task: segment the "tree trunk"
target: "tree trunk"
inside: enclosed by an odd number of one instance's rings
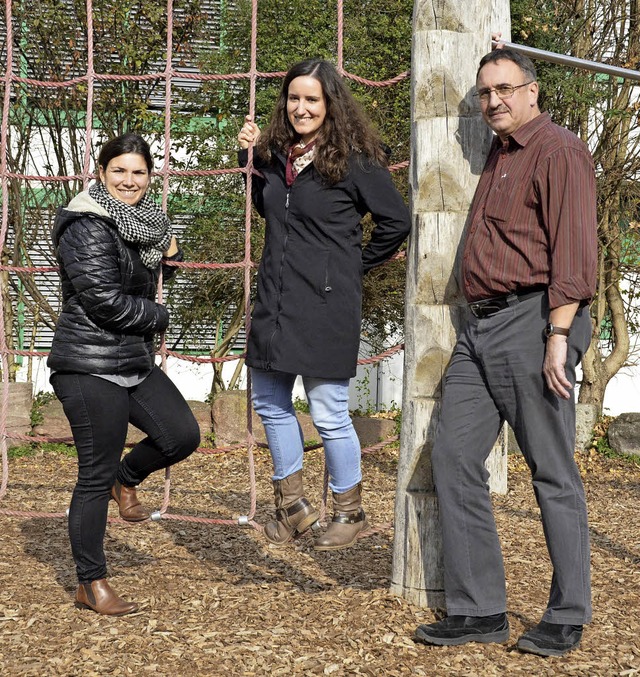
[[[10,350],[13,349],[13,318],[14,314],[9,293],[9,273],[3,270],[0,274],[0,291],[2,295],[2,320],[4,327],[6,348]],[[7,354],[6,359],[1,361],[0,365],[8,371],[5,380],[14,382],[16,378],[17,365],[14,356]],[[3,264],[5,259],[3,256]]]
[[[430,457],[438,416],[442,379],[455,343],[463,299],[454,277],[454,264],[470,203],[490,145],[491,134],[482,119],[472,97],[477,66],[481,57],[490,50],[491,30],[502,30],[506,40],[509,26],[509,3],[504,0],[495,0],[494,5],[478,0],[462,3],[449,0],[417,1],[414,7],[412,74],[412,149],[410,185],[414,226],[407,258],[403,423],[396,498],[394,554],[391,590],[418,605],[443,608],[444,601],[438,508],[432,478]]]
[[[611,83],[610,100],[604,103],[609,114],[603,117],[594,154],[596,166],[600,166],[598,181],[598,192],[600,197],[598,233],[599,241],[599,260],[596,299],[591,309],[594,325],[594,331],[590,347],[582,360],[583,378],[579,393],[579,402],[596,405],[601,413],[607,384],[627,362],[630,352],[630,337],[624,294],[621,290],[630,279],[624,272],[625,256],[621,224],[627,219],[635,218],[635,199],[629,198],[628,177],[636,176],[639,156],[637,138],[632,133],[635,129],[635,86],[631,81]],[[615,42],[614,62],[622,60],[622,65],[637,63],[640,56],[640,26],[637,19],[637,2],[621,3],[613,12],[618,22],[628,21],[624,41]],[[590,49],[595,35],[603,42],[602,31],[593,29],[591,18],[595,16],[590,2],[586,7],[583,2],[577,9],[581,16],[588,17],[582,28],[582,36],[574,46],[578,51],[585,46]],[[610,335],[602,338],[602,328],[605,321]],[[625,203],[632,203],[631,215],[626,207]],[[584,125],[588,118],[583,114]]]

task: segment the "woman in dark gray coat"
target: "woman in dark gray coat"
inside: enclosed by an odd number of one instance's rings
[[[148,143],[133,133],[107,141],[98,156],[99,181],[57,212],[53,235],[62,284],[62,307],[47,364],[52,369],[51,382],[69,420],[78,455],[78,478],[69,509],[69,535],[79,583],[75,604],[105,615],[122,615],[135,611],[138,605],[121,600],[106,581],[107,566],[103,546],[110,497],[117,501],[121,518],[135,523],[150,516],[138,501],[135,487],[154,471],[165,468],[187,457],[197,448],[200,438],[199,427],[184,398],[162,370],[155,366],[153,335],[166,329],[170,317],[165,307],[154,300],[162,258],[180,259],[180,253],[168,219],[147,194],[153,163]],[[129,422],[148,434],[120,461]]]
[[[316,540],[315,547],[323,551],[350,547],[367,524],[361,505],[360,445],[348,413],[348,380],[355,375],[360,334],[362,275],[394,254],[410,232],[410,219],[406,206],[392,182],[383,145],[334,67],[328,62],[314,59],[295,64],[286,74],[271,122],[263,134],[248,115],[238,137],[242,150],[257,142],[253,161],[261,176],[252,177],[254,205],[266,221],[265,245],[259,270],[246,362],[251,368],[253,404],[264,425],[273,461],[276,519],[265,526],[265,536],[272,544],[285,544],[317,522],[318,514],[304,496],[302,481],[303,441],[292,403],[292,389],[297,374],[302,376],[313,421],[323,441],[335,511],[328,530]],[[370,242],[363,248],[361,219],[370,212],[376,224]],[[240,162],[246,164],[248,151],[240,150]]]

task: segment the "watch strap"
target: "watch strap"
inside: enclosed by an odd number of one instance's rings
[[[561,335],[566,337],[570,337],[570,329],[556,326],[551,323],[549,323],[546,328],[546,332],[547,337],[554,335]]]

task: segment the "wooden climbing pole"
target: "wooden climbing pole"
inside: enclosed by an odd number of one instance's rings
[[[452,0],[415,1],[413,23],[412,90],[412,150],[410,180],[411,205],[414,222],[407,262],[403,423],[396,500],[392,591],[421,606],[444,607],[444,601],[438,507],[433,485],[430,460],[433,441],[438,419],[442,380],[454,343],[463,300],[454,278],[455,259],[470,203],[489,148],[491,136],[472,97],[478,61],[491,49],[491,32],[500,31],[507,40],[510,26],[508,0],[456,2]],[[499,487],[505,485],[506,455],[501,447],[490,458],[493,480]]]

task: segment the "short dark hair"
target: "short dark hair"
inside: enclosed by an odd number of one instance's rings
[[[535,67],[532,61],[527,57],[511,49],[506,48],[502,49],[496,49],[484,56],[481,60],[477,69],[476,80],[481,70],[487,63],[495,63],[501,60],[507,60],[516,64],[527,78],[533,81],[537,81],[537,76]]]
[[[101,149],[98,158],[98,163],[99,167],[105,169],[112,159],[121,155],[131,153],[141,155],[146,163],[149,173],[151,173],[153,168],[153,159],[151,154],[150,147],[146,140],[137,134],[131,133],[127,133],[111,139],[104,144]]]

